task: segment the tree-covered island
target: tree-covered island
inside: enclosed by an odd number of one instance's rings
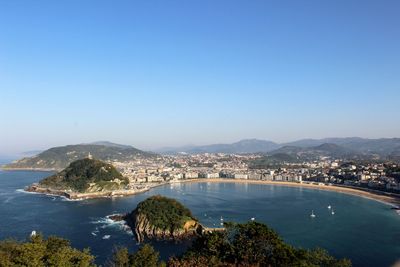
[[[123,219],[128,223],[135,235],[136,239],[140,242],[144,241],[146,238],[165,239],[172,239],[177,240],[196,236],[202,232],[203,228],[202,226],[192,214],[190,210],[177,201],[160,195],[149,197],[149,198],[139,203],[136,209],[129,213],[121,217]],[[118,216],[113,218],[118,218]]]

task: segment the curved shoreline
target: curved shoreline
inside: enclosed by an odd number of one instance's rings
[[[181,181],[177,183],[187,183],[185,182],[208,183],[245,183],[249,184],[272,185],[279,186],[300,187],[313,189],[330,191],[352,195],[367,198],[376,201],[398,208],[400,207],[400,196],[386,195],[383,191],[382,193],[367,191],[361,188],[352,188],[343,186],[331,185],[319,185],[304,183],[273,181],[246,180],[237,179],[216,178],[210,179],[196,179]]]
[[[37,187],[33,190],[32,185],[24,189],[24,191],[48,195],[56,195],[65,197],[74,200],[79,200],[99,198],[121,197],[134,195],[143,193],[157,187],[174,184],[189,183],[226,183],[249,184],[270,185],[277,186],[298,187],[319,190],[331,191],[361,197],[380,202],[398,209],[400,208],[400,195],[397,195],[383,192],[375,191],[368,189],[345,186],[318,184],[304,183],[277,181],[249,180],[221,178],[202,179],[191,179],[166,182],[157,184],[153,184],[149,187],[138,190],[119,190],[112,192],[82,193],[84,194],[74,193],[67,194],[63,191]]]

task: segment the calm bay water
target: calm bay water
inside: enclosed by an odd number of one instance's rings
[[[389,266],[400,258],[400,216],[387,205],[374,201],[358,197],[332,192],[300,188],[265,185],[221,183],[192,183],[168,185],[153,189],[143,194],[124,198],[77,201],[68,201],[62,198],[21,192],[25,186],[37,181],[50,174],[47,172],[0,171],[0,240],[11,236],[23,241],[34,229],[46,235],[57,235],[71,240],[73,246],[80,248],[90,247],[93,254],[98,256],[97,263],[104,263],[115,246],[122,245],[133,251],[139,248],[133,236],[120,225],[111,223],[106,219],[107,215],[126,212],[134,209],[139,202],[152,195],[159,194],[174,198],[186,205],[201,222],[208,226],[219,226],[221,216],[227,221],[246,222],[253,217],[275,229],[287,243],[306,248],[321,247],[327,249],[333,256],[350,258],[355,266]],[[176,244],[169,242],[156,242],[152,244],[160,251],[163,258],[179,253],[184,250],[185,244]],[[332,205],[336,214],[332,216],[326,206]],[[310,219],[311,209],[318,217]]]

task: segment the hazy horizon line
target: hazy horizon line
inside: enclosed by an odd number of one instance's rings
[[[124,142],[104,140],[99,140],[91,142],[74,142],[55,145],[42,148],[38,148],[28,149],[23,151],[19,151],[8,153],[0,153],[0,157],[18,157],[36,152],[39,153],[54,147],[59,147],[71,145],[80,145],[97,143],[102,142],[108,142],[113,144],[130,146],[141,150],[157,152],[162,150],[171,149],[202,146],[219,145],[227,145],[237,143],[243,141],[251,140],[266,141],[281,145],[287,144],[299,141],[310,140],[340,139],[364,139],[368,140],[391,139],[395,139],[400,138],[395,136],[389,137],[368,137],[352,136],[340,137],[330,136],[332,137],[312,138],[300,138],[287,141],[280,142],[265,138],[246,138],[236,139],[236,141],[232,141],[220,142],[217,141],[209,143],[192,143],[180,145],[175,145],[153,146],[143,146],[131,144],[130,142]]]

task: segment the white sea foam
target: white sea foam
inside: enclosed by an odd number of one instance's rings
[[[98,229],[116,228],[117,229],[123,231],[128,234],[131,235],[133,235],[131,228],[127,225],[125,221],[115,221],[109,218],[113,215],[108,215],[108,216],[100,218],[98,218],[90,222],[93,224],[100,225],[96,227],[95,233],[98,233],[99,231]]]
[[[60,199],[62,201],[79,201],[84,199],[70,199],[64,196],[59,195],[55,194],[47,193],[46,194],[38,192],[33,192],[27,191],[23,189],[16,189],[15,192],[20,193],[29,194],[33,194],[44,195],[52,198],[53,201]]]
[[[33,194],[40,194],[42,193],[34,192],[30,192],[23,189],[17,189],[14,191],[18,193]]]
[[[74,202],[85,200],[84,198],[72,199],[68,198],[64,196],[57,196],[61,198],[61,201]]]
[[[100,224],[102,225],[101,228],[112,227],[122,224],[124,222],[118,222],[111,220],[109,217],[105,216],[107,217],[100,218],[91,222],[93,224]]]

